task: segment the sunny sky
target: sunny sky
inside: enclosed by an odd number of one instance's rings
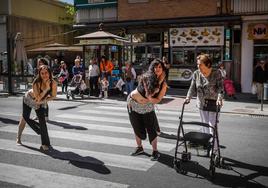
[[[74,0],[60,0],[58,1],[65,2],[70,4],[74,4]]]

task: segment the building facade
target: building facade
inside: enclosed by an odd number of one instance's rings
[[[124,60],[132,61],[136,67],[144,67],[154,58],[160,58],[166,55],[171,65],[169,79],[169,85],[182,85],[189,84],[193,72],[196,68],[196,56],[201,53],[209,53],[213,60],[214,66],[217,66],[218,62],[223,61],[227,70],[228,77],[234,80],[238,90],[242,89],[242,92],[249,92],[251,88],[254,57],[254,50],[253,46],[265,46],[265,37],[260,43],[260,39],[255,43],[256,38],[252,39],[248,39],[248,25],[252,22],[258,24],[265,24],[268,13],[268,1],[262,0],[245,1],[241,0],[209,0],[205,1],[201,0],[134,0],[74,0],[77,12],[75,28],[80,28],[88,32],[96,31],[97,26],[100,22],[104,22],[104,29],[114,33],[128,38],[131,42],[125,46]],[[267,54],[262,56],[266,58]]]
[[[72,22],[73,18],[66,14],[65,4],[54,0],[2,0],[0,3],[0,51],[1,55],[0,60],[1,64],[0,69],[0,91],[9,92],[9,93],[18,92],[27,88],[27,84],[32,78],[32,71],[29,71],[29,66],[36,67],[32,62],[30,66],[28,61],[26,60],[19,62],[16,61],[14,52],[16,45],[16,36],[20,33],[21,40],[26,51],[32,49],[45,46],[47,44],[56,43],[73,44],[73,34],[64,34],[71,30]]]

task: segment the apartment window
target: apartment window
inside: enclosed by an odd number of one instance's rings
[[[128,3],[145,3],[149,2],[149,0],[128,0]]]

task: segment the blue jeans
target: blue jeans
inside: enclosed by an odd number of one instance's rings
[[[126,80],[125,84],[125,88],[128,95],[129,94],[134,90],[134,80],[130,80],[128,83]]]

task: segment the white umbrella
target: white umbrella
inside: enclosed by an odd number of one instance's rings
[[[15,37],[14,45],[14,70],[15,74],[21,74],[22,72],[21,68],[26,66],[27,68],[27,55],[25,49],[23,40],[22,36],[20,32],[18,32]]]

